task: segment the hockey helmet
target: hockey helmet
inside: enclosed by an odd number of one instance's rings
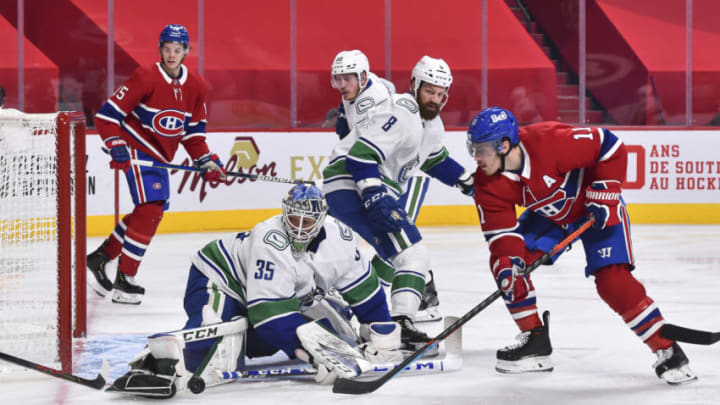
[[[189,47],[189,35],[187,30],[185,26],[178,24],[168,24],[161,32],[159,38],[159,47],[162,47],[163,43],[168,42],[173,42],[177,43],[182,44],[185,50],[187,51]]]
[[[443,59],[435,58],[425,55],[418,62],[412,70],[411,81],[414,80],[414,87],[411,89],[413,94],[417,96],[417,92],[423,82],[442,87],[445,87],[448,91],[453,80],[449,66]]]
[[[360,89],[364,88],[368,84],[368,79],[363,85],[362,80],[362,73],[365,72],[368,78],[370,71],[368,58],[364,53],[359,50],[340,51],[334,59],[331,68],[331,84],[333,88],[337,88],[335,80],[336,75],[348,74],[353,73],[357,76]]]
[[[312,241],[322,228],[328,209],[325,199],[320,189],[314,185],[300,184],[293,187],[284,198],[282,201],[282,224],[290,240],[294,252],[299,252],[305,249],[308,243]]]
[[[515,145],[519,142],[517,121],[512,113],[505,109],[498,107],[490,107],[477,114],[472,120],[467,133],[467,144],[468,150],[471,156],[476,156],[480,150],[479,144],[486,144],[490,143],[494,152],[499,153],[502,151],[502,141],[507,138],[511,145]]]

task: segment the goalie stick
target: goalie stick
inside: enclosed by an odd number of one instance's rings
[[[1,352],[0,353],[0,359],[28,368],[59,378],[64,379],[88,387],[99,390],[103,388],[105,384],[105,379],[104,375],[108,375],[109,371],[109,366],[106,360],[104,358],[100,373],[93,379],[86,379],[70,373],[67,373],[26,360]]]
[[[313,376],[318,372],[311,365],[303,363],[279,364],[230,372],[218,370],[220,382],[209,386],[224,384],[247,380],[266,380],[276,378],[299,378]],[[422,375],[456,371],[462,369],[462,332],[455,333],[445,341],[445,356],[440,358],[433,358],[404,367],[406,375]],[[372,369],[363,372],[359,378],[378,376],[394,368],[399,367],[401,363],[395,364],[375,364]],[[193,376],[188,383],[189,390],[196,394],[202,393],[206,387],[206,383],[202,378]],[[459,318],[447,315],[444,320],[446,328]]]
[[[237,172],[231,172],[230,171],[226,172],[227,176],[272,182],[292,184],[315,184],[314,182],[301,180],[270,176],[258,174],[252,174]],[[132,163],[137,165],[151,167],[170,169],[200,173],[204,173],[204,170],[196,167],[179,165],[136,159],[131,159]]]
[[[358,394],[363,394],[373,392],[403,370],[407,366],[420,358],[434,346],[452,334],[464,324],[496,300],[502,295],[500,290],[498,289],[460,318],[453,323],[439,334],[413,353],[395,368],[391,370],[374,380],[362,381],[355,379],[338,378],[333,385],[333,393]],[[545,253],[527,267],[524,274],[529,274],[547,260],[549,260],[556,254],[560,252],[584,232],[592,226],[594,220],[591,218],[586,221],[577,229],[568,235],[561,241],[554,246],[550,251]]]

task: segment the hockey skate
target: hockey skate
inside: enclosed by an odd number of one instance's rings
[[[87,256],[86,262],[87,269],[93,276],[87,278],[88,283],[93,290],[101,297],[104,297],[113,290],[113,284],[109,279],[104,268],[110,260],[109,256],[103,251],[103,249],[107,243],[107,239],[102,245],[93,252]]]
[[[688,383],[697,379],[697,377],[688,366],[689,360],[676,342],[670,348],[656,351],[658,359],[653,366],[658,377],[671,385],[678,385]]]
[[[414,325],[413,321],[408,317],[404,315],[397,316],[393,316],[392,320],[398,323],[401,328],[401,350],[408,352],[414,352],[431,340],[431,338],[425,333],[417,329]],[[437,355],[438,351],[437,345],[427,352],[425,356]]]
[[[131,370],[116,380],[105,391],[126,394],[139,395],[144,397],[153,398],[168,399],[174,396],[178,390],[178,385],[180,385],[180,390],[184,389],[184,380],[188,378],[178,377],[175,368],[178,360],[157,360],[150,354],[146,354],[143,358],[130,362]]]
[[[552,348],[549,336],[549,312],[545,311],[542,316],[544,325],[518,335],[518,343],[498,350],[496,355],[497,359],[496,370],[501,373],[549,372],[553,370],[553,365],[550,356],[552,352]]]
[[[430,322],[439,321],[443,318],[439,310],[439,302],[438,295],[434,280],[434,276],[432,270],[429,270],[430,280],[425,286],[418,312],[415,319],[415,322]]]
[[[113,287],[114,291],[113,292],[112,302],[116,303],[125,304],[139,305],[145,292],[145,289],[137,284],[132,276],[128,276],[118,270],[116,274],[116,278]]]

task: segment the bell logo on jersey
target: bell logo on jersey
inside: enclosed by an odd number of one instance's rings
[[[165,137],[174,137],[182,135],[185,131],[184,125],[185,115],[182,111],[176,110],[163,110],[154,115],[152,122],[152,126],[154,131],[158,134]]]

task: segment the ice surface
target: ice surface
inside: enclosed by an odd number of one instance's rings
[[[460,372],[403,378],[401,374],[374,393],[362,396],[333,395],[330,387],[303,381],[245,381],[207,389],[203,394],[181,393],[171,403],[306,404],[535,404],[650,404],[720,404],[720,344],[713,346],[682,345],[699,380],[689,385],[672,388],[657,378],[652,367],[655,357],[596,294],[593,281],[584,277],[584,259],[582,248],[578,245],[559,259],[555,266],[539,268],[533,275],[540,310],[551,310],[550,326],[555,368],[554,372],[532,375],[505,375],[494,372],[495,350],[512,343],[518,331],[501,303],[496,301],[464,326],[464,366]],[[98,372],[103,356],[111,363],[112,379],[127,371],[126,362],[143,347],[145,336],[157,332],[179,329],[184,322],[182,302],[190,255],[220,233],[156,235],[136,278],[148,290],[141,306],[122,306],[98,298],[89,291],[89,338],[77,343],[76,374],[91,378]],[[634,275],[643,282],[649,294],[658,304],[667,321],[692,328],[720,330],[720,226],[661,226],[639,225],[632,228],[637,268]],[[494,285],[488,269],[488,252],[479,227],[431,227],[421,229],[430,250],[443,313],[461,316],[493,291]],[[148,399],[138,399],[96,391],[35,372],[0,375],[0,397],[3,403],[40,404],[159,403]],[[102,240],[95,238],[88,241],[89,252]],[[438,325],[425,326],[432,334],[440,331]]]

